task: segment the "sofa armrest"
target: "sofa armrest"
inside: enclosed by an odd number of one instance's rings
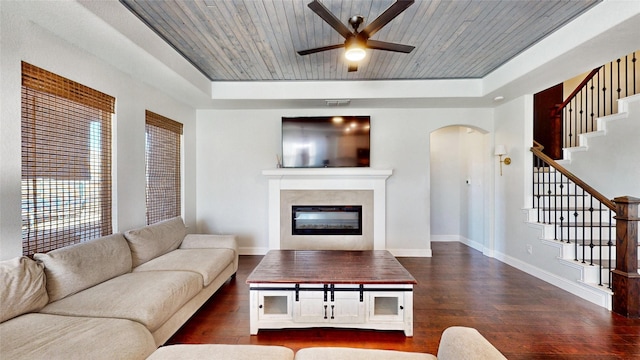
[[[437,355],[437,360],[462,360],[469,359],[506,360],[506,358],[485,338],[475,329],[466,327],[453,326],[446,329],[443,333],[440,342]]]

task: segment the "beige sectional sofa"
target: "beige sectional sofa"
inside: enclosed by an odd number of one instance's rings
[[[392,359],[398,360],[435,359],[434,355],[408,352],[367,349],[320,347],[300,349],[295,355],[291,349],[281,346],[207,344],[203,345],[173,345],[160,347],[221,286],[238,270],[238,255],[235,236],[188,234],[181,218],[175,218],[160,223],[35,255],[35,261],[24,256],[0,262],[0,359],[148,359],[157,360],[175,359],[276,360],[304,360],[337,359],[359,360]],[[439,347],[437,360],[504,359],[501,353],[473,328],[453,327],[444,331]]]
[[[193,359],[208,360],[252,360],[256,359],[267,360],[361,360],[503,360],[507,359],[487,340],[475,329],[466,327],[454,326],[446,329],[443,333],[438,348],[437,357],[431,354],[412,352],[372,349],[337,347],[312,347],[300,349],[295,353],[289,348],[278,346],[239,345],[222,345],[218,344],[206,345],[172,345],[159,348],[147,360],[189,360]]]
[[[178,217],[152,225],[55,250],[45,254],[34,254],[35,261],[24,257],[0,262],[0,357],[8,359],[144,359],[178,330],[205,301],[236,272],[239,263],[235,236],[188,234],[182,219]]]

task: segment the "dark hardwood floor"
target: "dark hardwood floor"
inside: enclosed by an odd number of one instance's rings
[[[241,256],[237,276],[222,287],[167,343],[210,343],[284,345],[295,350],[311,346],[345,346],[436,353],[441,333],[447,327],[455,325],[475,327],[509,359],[640,359],[640,320],[624,318],[496,260],[484,256],[479,252],[459,243],[432,243],[433,258],[398,258],[418,282],[414,291],[414,336],[408,339],[402,332],[340,329],[261,330],[257,336],[249,336],[249,289],[245,282],[250,272],[261,261],[262,256]]]

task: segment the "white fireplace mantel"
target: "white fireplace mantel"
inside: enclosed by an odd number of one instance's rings
[[[268,197],[269,205],[269,249],[280,249],[281,230],[280,223],[280,191],[285,190],[372,190],[374,202],[373,220],[374,234],[374,250],[386,250],[386,179],[393,174],[391,169],[356,168],[279,168],[275,169],[262,170],[262,174],[269,180],[269,193]]]

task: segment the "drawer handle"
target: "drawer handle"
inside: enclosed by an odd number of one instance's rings
[[[334,305],[331,305],[331,319],[334,319]]]
[[[327,305],[324,305],[324,319],[327,319]]]

